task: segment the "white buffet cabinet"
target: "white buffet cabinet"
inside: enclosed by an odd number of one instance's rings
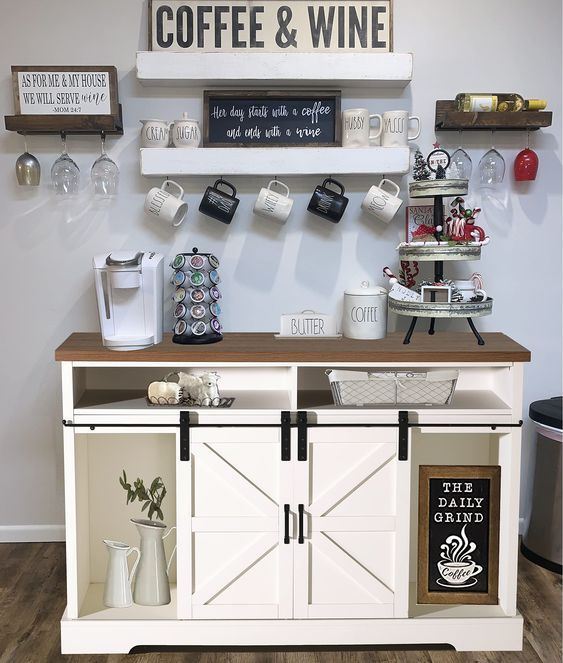
[[[397,333],[379,341],[321,340],[275,340],[271,334],[227,334],[223,343],[210,346],[175,346],[169,339],[151,349],[127,353],[104,350],[97,334],[72,334],[55,353],[62,367],[67,554],[67,607],[61,623],[62,653],[126,653],[136,646],[245,646],[354,645],[449,644],[460,650],[520,650],[523,626],[516,604],[522,367],[530,352],[502,334],[484,334],[485,346],[477,346],[472,335],[443,333],[430,337],[421,333],[406,347]],[[416,604],[418,465],[501,465],[501,490],[498,605],[422,605]],[[161,607],[104,608],[102,597],[107,557],[103,538],[139,545],[135,526],[128,519],[141,516],[139,502],[128,505],[118,479],[124,468],[129,478],[162,476],[168,492],[163,503],[165,523],[178,529],[165,541],[169,558],[177,536],[177,553],[170,569],[172,602]],[[458,367],[459,381],[452,403],[445,407],[334,407],[325,368],[409,368]],[[236,398],[230,409],[190,408],[188,422],[182,408],[150,406],[144,397],[147,383],[175,369],[217,370],[222,395]],[[398,410],[408,411],[409,426],[398,427]]]

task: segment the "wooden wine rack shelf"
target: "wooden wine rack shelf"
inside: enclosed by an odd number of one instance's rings
[[[438,100],[436,104],[435,131],[472,131],[476,130],[485,131],[532,131],[551,126],[552,122],[552,111],[492,112],[462,112],[455,110],[455,102],[451,100]]]

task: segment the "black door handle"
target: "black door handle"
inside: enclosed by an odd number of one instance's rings
[[[290,512],[290,504],[284,504],[284,544],[289,544],[290,542],[289,530]]]
[[[304,527],[304,505],[299,503],[298,508],[298,513],[299,517],[298,526],[298,543],[303,545],[304,541],[304,535],[303,531]]]

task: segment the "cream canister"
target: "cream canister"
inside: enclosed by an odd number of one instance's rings
[[[385,338],[387,325],[387,290],[379,286],[370,286],[369,281],[363,281],[360,287],[347,289],[344,293],[342,330],[345,337],[356,339],[371,340]]]

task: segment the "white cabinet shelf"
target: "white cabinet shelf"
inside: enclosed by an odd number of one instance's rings
[[[372,147],[366,148],[314,147],[260,148],[201,148],[196,150],[172,148],[149,148],[141,149],[141,174],[147,176],[155,176],[238,175],[307,175],[327,174],[336,175],[351,174],[355,175],[388,174],[400,174],[407,173],[409,168],[409,147],[399,148]]]
[[[363,87],[402,88],[410,83],[412,76],[413,54],[391,53],[378,54],[364,53],[312,53],[308,54],[276,53],[249,54],[245,53],[193,53],[137,52],[137,79],[144,85],[172,86],[177,85],[197,87],[210,85],[233,86],[281,86],[300,85],[330,87],[340,86]]]

